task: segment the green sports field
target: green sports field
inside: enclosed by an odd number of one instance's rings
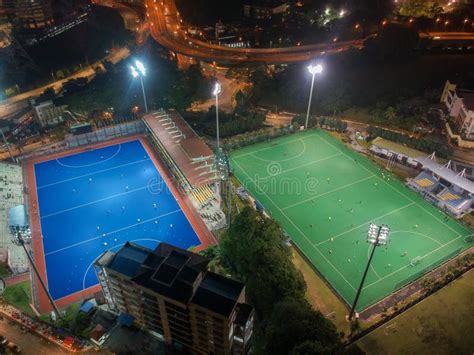
[[[352,303],[368,258],[370,246],[365,240],[369,223],[386,224],[391,228],[390,244],[386,247],[379,247],[376,252],[357,308],[361,311],[432,268],[470,246],[465,240],[473,231],[459,223],[425,201],[390,174],[380,169],[366,158],[351,150],[323,131],[311,130],[257,144],[237,150],[231,156],[231,164],[234,174],[245,187],[283,227],[291,239],[348,304]],[[420,260],[415,266],[410,265],[413,259]]]

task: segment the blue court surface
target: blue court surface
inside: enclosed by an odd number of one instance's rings
[[[201,242],[140,141],[135,140],[125,143],[109,146],[35,164],[35,174],[48,284],[51,295],[56,300],[98,284],[93,265],[95,259],[105,251],[109,249],[116,251],[128,240],[153,249],[162,241],[186,249],[192,246],[199,246]]]

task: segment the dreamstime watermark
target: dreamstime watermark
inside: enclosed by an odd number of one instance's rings
[[[267,176],[261,176],[257,174],[250,180],[246,180],[244,186],[247,190],[250,185],[255,184],[259,192],[272,195],[291,195],[298,196],[304,194],[315,194],[319,185],[319,180],[307,173],[304,178],[298,177],[289,177],[284,174],[292,170],[284,170],[279,162],[272,161],[267,164],[266,168]]]

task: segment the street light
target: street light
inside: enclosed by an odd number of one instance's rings
[[[310,111],[314,84],[315,79],[315,75],[318,74],[322,73],[323,69],[322,65],[320,64],[316,64],[318,65],[309,65],[307,68],[310,74],[312,74],[312,79],[310,93],[307,111],[305,126],[305,130],[306,129],[308,128],[308,124]]]
[[[218,104],[218,97],[219,95],[222,91],[221,84],[218,82],[216,82],[214,88],[213,95],[215,96],[216,102],[216,125],[217,149],[218,154],[220,149],[219,126],[219,122],[218,109],[219,111]]]
[[[58,317],[62,316],[54,301],[43,279],[38,270],[34,260],[26,246],[26,244],[30,243],[32,239],[32,233],[30,227],[11,226],[10,230],[12,237],[12,241],[15,245],[22,246],[35,273],[43,289],[47,296],[55,314]]]
[[[148,113],[148,109],[145,91],[144,86],[143,79],[146,75],[146,71],[145,67],[141,61],[137,60],[135,60],[135,65],[131,65],[130,68],[133,78],[135,78],[139,77],[140,79],[142,91],[143,98],[144,102],[145,112]]]
[[[360,296],[363,286],[366,277],[377,246],[384,245],[388,245],[390,229],[387,225],[383,224],[380,226],[371,223],[368,230],[367,235],[367,242],[372,244],[372,248],[366,267],[354,300],[350,313],[348,317],[349,321],[351,320],[355,312],[356,306]]]

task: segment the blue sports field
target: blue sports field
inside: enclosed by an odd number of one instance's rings
[[[185,215],[140,141],[135,140],[34,164],[34,168],[48,286],[52,297],[56,300],[98,284],[93,265],[95,259],[105,251],[109,249],[116,251],[128,240],[153,249],[161,241],[185,248],[201,245],[200,241]]]

